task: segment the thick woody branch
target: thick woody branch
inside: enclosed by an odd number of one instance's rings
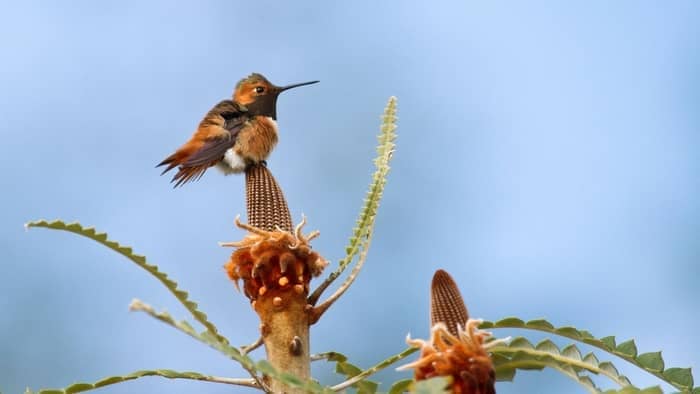
[[[265,345],[267,360],[277,371],[289,373],[303,380],[310,379],[309,336],[309,309],[306,301],[311,277],[318,275],[328,263],[310,248],[309,241],[319,235],[316,231],[304,236],[301,231],[305,221],[292,228],[291,216],[282,191],[269,170],[264,166],[253,166],[246,171],[246,193],[248,224],[235,223],[249,233],[242,241],[222,244],[236,248],[226,266],[230,278],[237,284],[242,279],[244,293],[250,300],[260,319],[261,340],[241,349],[245,355],[261,344]],[[305,389],[286,386],[281,380],[266,376],[265,381],[274,393],[297,394],[305,393]]]

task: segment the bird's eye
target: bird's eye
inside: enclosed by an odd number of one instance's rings
[[[259,94],[264,92],[265,88],[261,86],[259,86],[255,88],[255,92]]]

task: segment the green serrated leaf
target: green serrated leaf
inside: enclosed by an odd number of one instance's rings
[[[666,377],[671,382],[683,387],[684,389],[688,390],[692,389],[694,384],[693,379],[692,373],[690,368],[667,368],[663,373],[664,377]]]
[[[215,325],[208,320],[203,312],[197,310],[196,303],[189,300],[187,292],[179,289],[176,282],[169,279],[167,275],[159,270],[157,266],[148,264],[143,256],[134,254],[131,248],[123,246],[116,242],[108,240],[106,233],[97,233],[94,228],[84,228],[81,224],[76,222],[67,224],[60,220],[56,220],[49,222],[45,220],[40,220],[27,223],[25,226],[28,228],[34,227],[45,228],[67,231],[89,238],[123,255],[143,269],[150,273],[164,285],[186,308],[195,318],[223,344],[229,344],[228,340],[219,333]]]
[[[571,359],[576,360],[581,360],[583,359],[581,354],[579,350],[574,344],[570,344],[562,349],[561,352],[562,355]]]
[[[602,370],[606,371],[609,375],[614,376],[619,376],[619,373],[617,369],[611,362],[606,361],[604,362],[599,363],[599,368]]]
[[[154,371],[144,370],[140,370],[131,373],[127,375],[124,376],[127,378],[138,378],[146,376],[151,376],[151,373]]]
[[[510,317],[494,322],[483,322],[479,327],[483,329],[508,328],[523,328],[552,333],[576,340],[613,354],[641,368],[672,385],[682,391],[692,387],[692,374],[686,373],[681,373],[677,375],[678,371],[685,371],[685,368],[669,368],[672,372],[667,374],[663,369],[665,365],[660,352],[650,353],[637,357],[637,349],[634,341],[630,340],[617,345],[614,335],[596,339],[589,331],[579,330],[574,327],[565,327],[555,328],[543,319],[532,320],[526,323],[515,317]],[[610,363],[600,363],[601,369],[606,368],[611,370],[605,372],[619,384],[625,386],[631,384],[625,376],[621,376]],[[595,366],[594,362],[588,363]]]
[[[113,376],[98,381],[94,383],[95,388],[96,387],[101,387],[105,386],[110,385],[124,381],[124,378],[120,376]]]
[[[526,325],[525,324],[524,321],[518,318],[514,317],[508,317],[510,318],[505,318],[500,320],[495,323],[496,326],[518,327],[522,327]]]
[[[347,361],[348,357],[343,354],[339,352],[331,351],[329,352],[323,353],[320,355],[321,359],[324,359],[329,362],[343,362]]]
[[[261,372],[265,374],[271,374],[276,373],[276,371],[272,365],[266,360],[261,360],[256,363],[256,369]]]
[[[585,330],[579,330],[579,332],[581,336],[584,340],[588,339],[592,339],[597,340],[591,333]]]
[[[584,356],[583,361],[587,363],[592,365],[599,366],[599,361],[595,354],[591,352]]]
[[[652,371],[661,372],[664,370],[664,362],[660,352],[650,352],[639,355],[637,358],[637,361],[640,365],[648,370]]]
[[[286,384],[295,387],[301,386],[303,384],[302,380],[298,377],[292,374],[283,373],[279,375],[281,381]]]
[[[447,387],[449,386],[451,379],[444,377],[436,377],[427,380],[423,380],[415,383],[413,391],[414,394],[440,394],[447,393]]]
[[[634,340],[629,340],[620,344],[615,348],[615,352],[623,355],[627,357],[634,358],[637,356],[637,348],[635,343]]]
[[[72,385],[65,388],[64,391],[69,394],[82,392],[90,390],[96,387],[92,384],[86,383],[77,383]]]
[[[370,390],[376,391],[378,384],[367,380],[368,377],[401,360],[418,351],[418,348],[410,347],[401,352],[389,357],[373,366],[359,373],[356,373],[355,367],[349,370],[352,373],[347,375],[348,379],[336,385],[329,388],[332,392],[339,392],[350,387],[355,387],[359,389]],[[349,363],[345,362],[343,366],[336,367],[336,370],[346,370]],[[367,382],[367,385],[359,384]]]
[[[618,381],[622,383],[623,386],[633,386],[627,377],[623,375],[619,375]]]
[[[643,389],[636,388],[636,387],[631,386],[627,387],[617,390],[609,390],[602,392],[605,394],[664,394],[660,387],[656,386]]]
[[[168,378],[172,378],[180,376],[181,374],[175,371],[166,369],[161,369],[163,370],[159,370],[159,371],[162,377],[163,376]]]
[[[338,362],[336,365],[336,373],[338,373],[349,376],[350,377],[354,376],[362,372],[362,370],[356,366],[350,363],[346,362]]]
[[[544,329],[551,330],[555,329],[553,325],[547,321],[543,319],[534,319],[536,320],[531,320],[526,323],[527,326],[535,328],[539,328]]]
[[[539,370],[545,367],[553,368],[576,380],[590,390],[590,385],[586,382],[581,382],[579,378],[584,373],[603,374],[621,386],[629,385],[629,381],[624,377],[619,375],[614,366],[610,363],[599,365],[597,358],[592,353],[583,358],[580,351],[574,343],[560,349],[551,340],[545,339],[533,348],[528,347],[528,342],[519,337],[513,340],[509,345],[497,345],[490,349],[496,372],[500,369],[507,371],[511,369],[520,369],[524,370],[535,369]]]
[[[388,393],[389,394],[401,394],[406,392],[410,390],[412,383],[413,385],[413,380],[411,379],[404,379],[406,380],[401,380],[394,383],[391,387]]]
[[[604,345],[608,347],[609,350],[612,350],[616,348],[616,341],[614,336],[608,336],[600,339],[600,340]]]
[[[516,374],[516,369],[514,368],[497,368],[496,367],[495,372],[496,381],[513,381],[514,378]]]
[[[526,352],[520,351],[512,354],[511,361],[516,363],[517,369],[524,370],[541,370],[549,364],[555,363],[551,357],[547,356],[537,355],[532,355]]]
[[[367,380],[364,380],[359,382],[355,385],[357,388],[357,393],[360,394],[374,394],[376,393],[379,386],[380,385],[376,382],[371,381]]]
[[[577,329],[573,327],[565,326],[566,327],[561,327],[556,329],[555,332],[566,337],[578,340],[582,339],[582,337],[580,333]]]
[[[495,323],[487,321],[485,321],[481,323],[478,328],[483,330],[490,329],[495,327]]]
[[[580,340],[581,342],[592,346],[603,350],[607,352],[609,352],[609,351],[606,345],[601,341],[599,339],[582,335],[582,339]]]
[[[536,349],[550,353],[556,354],[560,354],[559,348],[552,341],[548,339],[545,339],[537,344],[535,347]]]
[[[341,275],[357,256],[361,256],[363,252],[363,246],[369,246],[368,241],[371,237],[377,211],[383,192],[390,167],[389,165],[395,145],[394,141],[396,137],[395,129],[397,101],[395,97],[391,97],[384,112],[383,121],[378,138],[377,156],[374,161],[376,168],[369,189],[366,194],[361,211],[357,220],[357,225],[354,229],[345,250],[346,254],[339,262],[339,266],[308,298],[310,304],[314,305],[322,293],[337,277]],[[352,270],[359,270],[362,265],[358,262]]]
[[[512,339],[509,345],[509,347],[514,348],[520,348],[533,349],[534,347],[531,342],[527,339],[523,337],[518,337],[513,339]]]
[[[255,364],[255,369],[289,386],[303,389],[309,393],[326,393],[330,391],[324,389],[321,385],[316,382],[308,380],[309,381],[303,381],[299,378],[291,374],[277,371],[267,360],[261,360]]]
[[[559,355],[545,352],[537,349],[521,349],[510,355],[510,359],[507,355],[499,354],[507,349],[501,346],[492,348],[494,365],[497,381],[512,380],[515,375],[517,370],[541,370],[546,367],[551,368],[560,372],[583,386],[589,391],[596,394],[598,391],[596,387],[581,367],[581,362],[577,362],[577,366],[566,364],[566,359]]]
[[[598,393],[599,391],[596,386],[592,379],[587,375],[581,375],[583,376],[579,376],[579,383],[580,383],[585,387],[589,388],[589,390],[593,392]]]
[[[350,363],[346,362],[338,362],[336,365],[336,372],[345,375],[349,378],[351,378],[363,372],[360,368]],[[379,385],[375,382],[365,379],[359,381],[351,386],[357,389],[358,394],[368,394],[375,393]]]

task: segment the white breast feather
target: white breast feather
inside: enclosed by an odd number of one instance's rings
[[[244,171],[246,167],[246,163],[244,159],[239,155],[230,147],[225,153],[224,157],[221,162],[217,163],[217,168],[224,172],[227,175],[235,173],[240,173]]]

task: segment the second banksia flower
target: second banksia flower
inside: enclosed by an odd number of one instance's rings
[[[400,367],[399,370],[414,369],[415,380],[423,380],[435,377],[450,377],[451,381],[448,388],[452,393],[463,394],[495,394],[495,373],[492,361],[488,350],[495,345],[501,344],[504,340],[490,340],[491,333],[477,329],[483,320],[470,319],[457,285],[448,273],[438,269],[433,278],[431,288],[431,335],[428,340],[414,339],[408,337],[406,341],[409,345],[421,349],[420,358],[414,362]]]

